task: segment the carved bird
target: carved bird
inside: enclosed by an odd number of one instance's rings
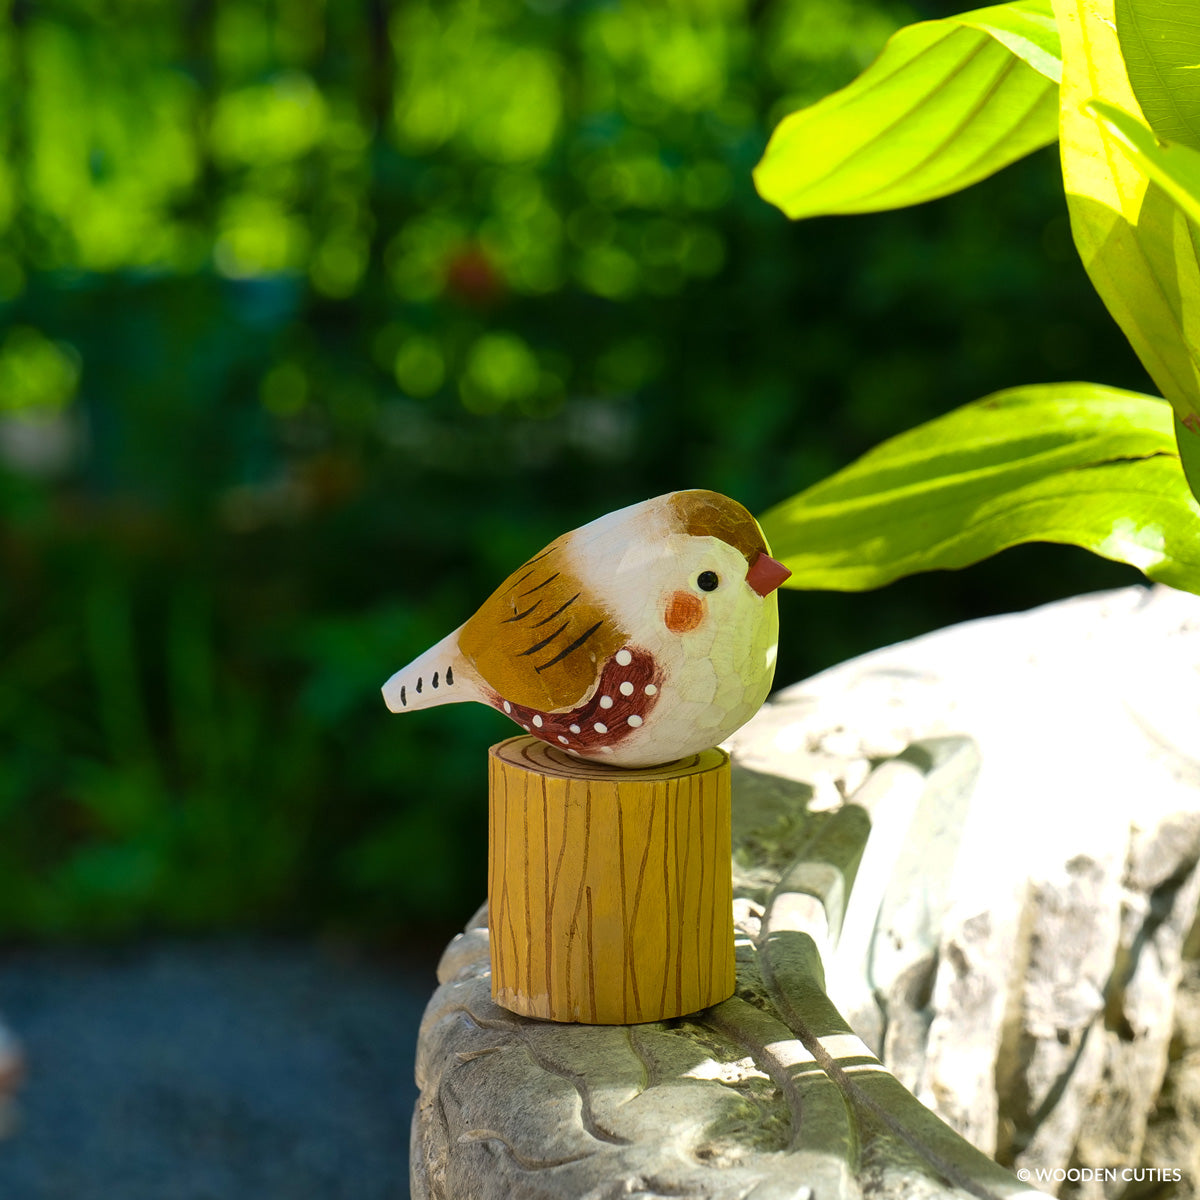
[[[467,622],[391,677],[382,688],[387,705],[394,713],[460,701],[480,701],[509,715],[521,728],[571,755],[625,767],[659,765],[714,746],[746,722],[766,699],[774,673],[778,628],[776,589],[791,573],[771,556],[760,528],[744,506],[716,492],[695,490],[667,494],[611,513],[562,536],[516,570]]]

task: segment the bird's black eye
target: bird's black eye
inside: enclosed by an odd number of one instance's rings
[[[698,575],[697,580],[697,584],[700,589],[707,592],[715,591],[719,584],[719,578],[715,571],[709,570],[705,570]]]

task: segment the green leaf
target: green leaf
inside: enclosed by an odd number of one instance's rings
[[[879,58],[849,86],[785,118],[778,126],[754,175],[760,194],[792,218],[877,211],[920,203],[964,188],[1056,139],[1060,51],[1049,0],[1023,0],[905,27],[891,37]]]
[[[1170,407],[1157,398],[1088,383],[1036,385],[997,393],[891,439],[841,471],[769,511],[760,520],[774,553],[794,572],[787,586],[847,590],[873,588],[918,571],[963,567],[1013,545],[1034,540],[1074,544],[1140,568],[1149,578],[1200,593],[1200,506],[1189,493],[1175,448]]]
[[[1098,101],[1092,101],[1084,106],[1087,112],[1097,117],[1106,129],[1112,133],[1128,158],[1144,175],[1162,188],[1184,211],[1193,221],[1200,222],[1200,153],[1183,144],[1162,144],[1145,124],[1113,105]]]
[[[1200,423],[1194,428],[1187,428],[1176,413],[1175,422],[1176,442],[1184,472],[1193,496],[1200,500]]]
[[[1143,116],[1129,84],[1114,24],[1114,0],[1054,0],[1064,54],[1060,132],[1064,181],[1075,243],[1093,284],[1149,373],[1185,423],[1200,419],[1200,262],[1196,242],[1197,230],[1171,192],[1150,179],[1150,156],[1130,151],[1130,125],[1112,122],[1113,109],[1140,123]],[[1179,146],[1159,158],[1174,164],[1184,160]]]
[[[1195,4],[1176,0],[1115,0],[1116,28],[1130,83],[1147,122],[1160,137],[1200,151],[1200,30]]]

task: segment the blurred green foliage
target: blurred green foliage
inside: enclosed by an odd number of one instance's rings
[[[1033,380],[1091,377],[1142,388],[1146,379],[1089,287],[1072,248],[1051,150],[949,201],[860,221],[829,219],[793,226],[755,196],[749,175],[777,118],[849,81],[901,22],[952,8],[887,0],[398,0],[5,0],[0,10],[0,933],[10,936],[114,935],[147,928],[344,926],[375,931],[463,919],[484,892],[484,747],[513,727],[474,705],[393,719],[377,694],[385,676],[463,620],[513,565],[561,532],[606,510],[678,487],[716,487],[761,512],[888,436],[980,394]],[[779,682],[789,682],[846,656],[945,622],[1137,577],[1079,552],[1030,547],[959,574],[904,581],[871,596],[785,595]]]

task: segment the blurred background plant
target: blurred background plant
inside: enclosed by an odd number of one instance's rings
[[[1089,285],[1072,246],[1053,147],[954,198],[859,221],[832,217],[794,225],[756,197],[750,175],[778,118],[855,77],[900,23],[956,11],[933,0],[622,0],[345,0],[6,0],[0,45],[0,934],[48,938],[243,927],[393,933],[454,927],[479,903],[485,876],[484,746],[512,731],[505,719],[470,705],[396,722],[377,693],[385,676],[458,623],[521,557],[598,513],[681,486],[716,487],[761,512],[895,433],[999,387],[1083,377],[1147,391],[1148,380]],[[947,623],[1141,578],[1072,548],[1031,546],[958,573],[919,576],[863,596],[795,592],[782,598],[781,684],[873,647]]]

